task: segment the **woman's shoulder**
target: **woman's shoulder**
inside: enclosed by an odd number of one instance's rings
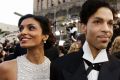
[[[4,76],[7,75],[9,73],[13,72],[13,71],[16,67],[16,60],[9,60],[11,61],[7,61],[0,63],[0,78],[3,74]]]

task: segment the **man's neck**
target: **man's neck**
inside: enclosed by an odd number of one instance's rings
[[[98,55],[101,50],[96,48],[89,45],[89,47],[91,51],[93,58],[95,59],[97,55]]]

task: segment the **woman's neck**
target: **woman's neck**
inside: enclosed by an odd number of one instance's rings
[[[31,62],[35,64],[40,64],[44,62],[44,57],[45,59],[44,54],[44,49],[28,49],[27,51],[26,58]]]

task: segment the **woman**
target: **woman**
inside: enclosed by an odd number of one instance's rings
[[[120,52],[120,36],[117,36],[114,40],[111,47],[111,54],[118,52]]]
[[[79,51],[81,46],[81,44],[80,43],[76,41],[77,42],[73,42],[70,47],[68,51],[68,54]]]
[[[19,38],[20,42],[20,46],[24,48],[27,48],[27,53],[24,55],[17,58],[16,59],[4,62],[1,64],[0,65],[0,80],[49,80],[50,70],[50,60],[46,57],[44,55],[44,49],[48,49],[49,48],[54,44],[55,40],[53,35],[52,34],[49,23],[48,19],[42,16],[35,16],[31,14],[27,14],[27,15],[21,17],[18,24],[20,32]]]
[[[110,49],[108,50],[110,50],[110,54],[118,58],[119,60],[120,58],[120,36],[117,36],[114,40]]]
[[[0,63],[4,61],[4,57],[7,55],[5,51],[3,49],[2,43],[0,43]]]

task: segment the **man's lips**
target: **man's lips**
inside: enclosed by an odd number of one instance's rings
[[[104,43],[109,41],[110,37],[106,36],[100,36],[98,37],[103,43],[104,41]]]
[[[102,43],[103,42],[106,42],[110,39],[108,38],[101,38]]]
[[[100,35],[97,37],[102,38],[110,38],[110,35]]]

